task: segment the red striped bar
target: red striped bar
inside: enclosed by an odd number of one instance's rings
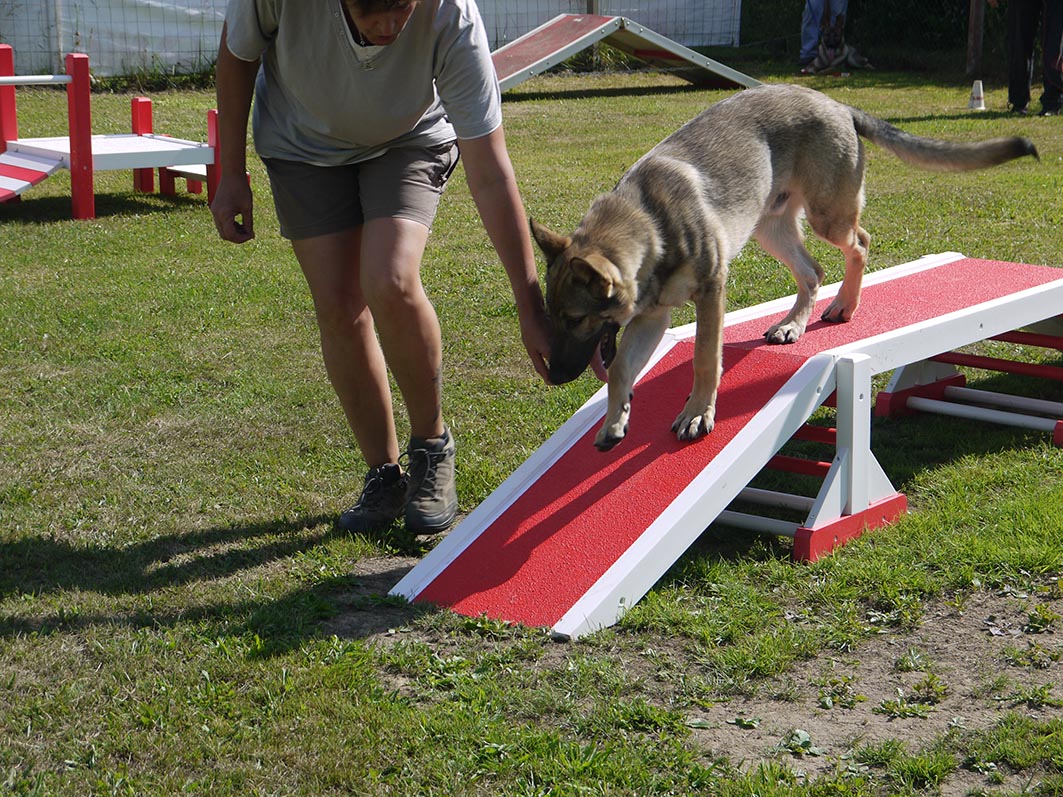
[[[1041,378],[1056,381],[1063,381],[1063,367],[1020,362],[998,358],[953,352],[949,352],[929,358],[934,361],[946,364]]]
[[[35,185],[47,177],[47,173],[37,170],[0,162],[0,176],[14,180],[24,181],[31,185]]]
[[[835,445],[837,441],[837,432],[836,428],[830,427],[817,426],[806,424],[799,429],[793,436],[793,439],[805,441],[821,443],[829,445]]]
[[[13,200],[30,187],[38,184],[61,168],[61,162],[10,151],[0,153],[0,203]]]
[[[1052,349],[1063,350],[1063,337],[1039,333],[1020,331],[1014,331],[994,336],[990,339],[996,341]]]
[[[819,461],[779,454],[772,457],[768,462],[766,467],[775,470],[780,470],[786,472],[819,477],[824,478],[830,470],[831,462]]]

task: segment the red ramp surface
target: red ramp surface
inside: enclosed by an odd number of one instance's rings
[[[789,308],[790,299],[740,312],[746,318],[727,325],[725,332],[725,371],[718,397],[716,427],[711,434],[692,443],[679,443],[669,428],[691,388],[693,339],[677,339],[637,382],[628,437],[612,452],[600,453],[592,444],[604,410],[604,388],[576,434],[559,430],[563,443],[543,446],[532,476],[520,474],[474,512],[392,591],[414,600],[450,607],[459,613],[551,627],[562,636],[574,636],[612,622],[647,591],[749,481],[737,474],[755,475],[834,388],[833,365],[838,353],[858,353],[879,374],[927,351],[938,353],[978,329],[974,342],[994,332],[1054,316],[1063,305],[1063,273],[1058,269],[955,257],[933,268],[888,270],[867,281],[859,314],[848,324],[813,323],[796,345],[766,345],[762,332]],[[603,593],[605,608],[582,605],[591,593]],[[715,503],[706,512],[702,494],[713,494]],[[835,287],[821,300],[817,315],[829,301]]]
[[[605,454],[592,447],[597,428],[590,429],[535,485],[518,499],[461,557],[422,591],[417,600],[445,605],[471,617],[484,613],[534,626],[553,626],[647,528],[789,378],[804,360],[755,350],[728,349],[725,358],[725,382],[721,390],[716,426],[711,435],[691,444],[680,443],[669,429],[671,420],[664,416],[678,414],[690,386],[692,341],[677,344],[639,384],[633,401],[631,430],[621,445]]]

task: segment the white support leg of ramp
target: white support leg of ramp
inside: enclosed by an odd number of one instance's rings
[[[836,455],[824,484],[804,524],[810,528],[867,510],[871,504],[895,495],[895,489],[871,451],[870,427],[872,411],[870,358],[862,355],[849,355],[838,360],[836,376],[837,384],[837,448]]]

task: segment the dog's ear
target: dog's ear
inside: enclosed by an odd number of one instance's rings
[[[604,299],[610,298],[616,293],[621,279],[619,270],[609,259],[599,254],[593,253],[582,257],[574,257],[570,262],[574,280],[587,286],[594,293]]]
[[[571,238],[559,235],[553,232],[533,219],[529,219],[532,235],[547,258],[548,265],[571,244]]]

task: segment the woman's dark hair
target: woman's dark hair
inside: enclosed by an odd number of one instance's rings
[[[348,5],[362,14],[367,14],[391,10],[400,6],[409,4],[410,0],[347,0]]]

